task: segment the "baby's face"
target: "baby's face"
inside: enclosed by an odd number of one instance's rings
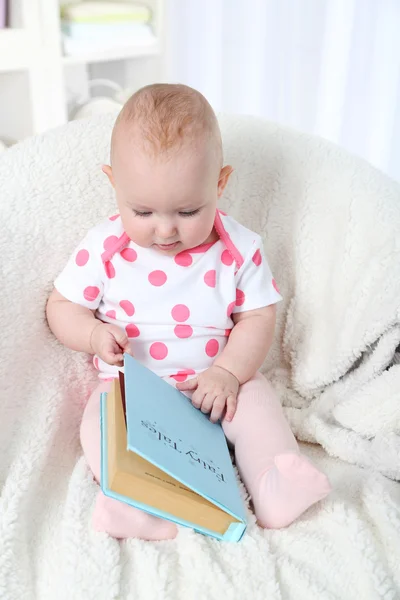
[[[220,171],[212,154],[199,151],[182,151],[169,157],[154,158],[141,151],[119,153],[112,170],[112,182],[115,188],[118,206],[124,228],[131,240],[143,247],[148,248],[152,247],[162,253],[174,256],[183,250],[192,248],[213,239],[213,227],[218,197],[221,195],[229,175],[221,178]]]

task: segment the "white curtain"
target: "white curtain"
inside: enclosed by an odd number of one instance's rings
[[[167,0],[167,80],[189,84],[203,92],[216,110],[257,115],[309,132],[319,134],[362,156],[393,177],[400,180],[400,0]]]

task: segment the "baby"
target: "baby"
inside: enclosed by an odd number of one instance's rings
[[[56,337],[69,348],[94,355],[94,365],[101,381],[86,405],[81,426],[81,443],[88,463],[96,479],[100,480],[100,430],[99,399],[121,367],[125,351],[168,382],[187,394],[196,408],[209,415],[212,421],[221,420],[226,437],[234,445],[237,467],[252,499],[257,520],[261,527],[278,528],[287,526],[313,504],[328,495],[331,489],[328,479],[301,454],[271,385],[258,371],[265,359],[273,339],[277,304],[281,297],[267,262],[260,237],[217,209],[217,201],[222,195],[233,169],[223,165],[221,135],[216,117],[210,105],[200,93],[183,85],[157,84],[142,88],[128,100],[116,120],[111,139],[111,164],[102,168],[114,189],[119,212],[90,230],[56,281],[47,305],[48,322]],[[94,527],[117,538],[136,537],[149,540],[171,539],[177,535],[176,525],[105,496],[99,490],[93,517]]]

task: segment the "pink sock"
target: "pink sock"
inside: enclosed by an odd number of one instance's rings
[[[271,385],[261,374],[257,373],[254,377],[240,388],[236,414],[230,423],[223,421],[222,425],[228,440],[234,444],[236,462],[241,476],[253,501],[255,513],[259,522],[263,527],[278,528],[287,526],[312,505],[328,495],[331,490],[328,478],[315,467],[299,451],[298,445],[283,414],[282,408]]]
[[[108,497],[100,491],[98,494],[93,515],[93,526],[95,530],[105,532],[118,539],[129,538],[138,538],[150,541],[157,541],[170,539],[174,539],[178,533],[177,526],[173,523],[153,516],[129,505]]]
[[[305,456],[292,452],[276,455],[274,461],[274,466],[261,476],[259,480],[252,485],[252,497],[256,516],[261,526],[276,529],[285,527],[291,523],[313,504],[324,498],[332,491],[328,478],[315,467]]]
[[[163,540],[176,538],[177,532],[177,526],[173,523],[153,516],[129,505],[106,496],[99,490],[93,516],[93,525],[96,530],[106,532],[110,535],[119,539],[128,538],[138,538],[146,540]],[[100,435],[100,393],[109,391],[110,382],[102,382],[91,395],[87,403],[81,423],[81,443],[88,464],[96,480],[100,481],[101,444]]]

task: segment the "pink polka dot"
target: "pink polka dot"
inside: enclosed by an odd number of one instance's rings
[[[156,270],[151,272],[148,277],[149,282],[154,286],[160,286],[164,285],[167,280],[167,276],[165,272],[160,270]]]
[[[232,302],[228,305],[227,312],[227,316],[230,317],[236,304],[236,302]]]
[[[112,250],[118,240],[118,237],[114,235],[115,236],[110,236],[105,239],[103,243],[103,246],[105,250]]]
[[[156,360],[161,360],[165,359],[168,354],[168,349],[167,347],[164,343],[160,342],[154,342],[150,347],[149,351],[151,356]]]
[[[115,277],[115,269],[111,261],[108,261],[104,263],[104,265],[105,271],[108,278],[111,279]]]
[[[85,249],[81,249],[77,254],[75,260],[76,264],[79,266],[85,266],[89,259],[89,252]]]
[[[186,338],[191,337],[192,333],[193,335],[193,330],[191,326],[187,325],[179,325],[175,326],[174,331],[175,335],[179,338]]]
[[[205,349],[206,354],[210,357],[213,357],[217,355],[219,348],[219,344],[217,340],[216,339],[212,339],[207,342]]]
[[[121,300],[119,304],[128,316],[133,316],[134,312],[135,314],[135,309],[132,303],[128,300]]]
[[[114,310],[109,310],[111,311],[107,311],[106,314],[107,317],[114,319],[116,318],[116,311]]]
[[[237,289],[236,292],[236,306],[241,306],[244,304],[245,300],[245,293],[241,290]]]
[[[123,259],[129,262],[134,262],[137,258],[137,254],[135,250],[131,248],[125,248],[120,253]]]
[[[176,264],[180,266],[187,267],[191,265],[193,261],[192,257],[191,256],[188,252],[182,252],[178,254],[177,254],[174,259]]]
[[[274,288],[277,292],[278,293],[280,294],[280,291],[276,282],[275,279],[272,279],[272,284]]]
[[[221,259],[221,260],[223,264],[228,266],[232,265],[233,261],[233,258],[227,249],[222,252]]]
[[[174,306],[171,312],[171,314],[174,320],[179,322],[183,322],[187,320],[188,319],[190,315],[190,311],[188,307],[187,306],[182,304],[179,304]]]
[[[232,330],[230,329],[225,329],[224,335],[227,337],[229,337],[231,333]]]
[[[99,368],[99,364],[98,357],[94,357],[93,360],[94,367],[98,370],[100,370]]]
[[[125,328],[128,338],[134,338],[139,336],[140,334],[140,332],[138,328],[135,324],[131,323],[129,323]]]
[[[98,287],[94,286],[89,286],[84,289],[83,294],[84,298],[88,301],[91,302],[95,300],[97,300],[96,299],[100,293],[100,291]]]
[[[172,378],[178,382],[182,382],[186,380],[189,375],[195,375],[195,371],[191,369],[187,369],[187,370],[178,371],[178,373],[174,375],[171,375],[171,379]]]
[[[210,287],[214,288],[216,285],[216,272],[215,270],[211,270],[207,272],[206,272],[204,276],[204,282]]]
[[[252,260],[256,266],[260,266],[261,262],[262,262],[262,258],[260,250],[258,249],[254,254],[252,258]]]
[[[109,218],[110,221],[114,221],[115,220],[121,215],[117,214],[115,215],[114,215],[110,217]]]

